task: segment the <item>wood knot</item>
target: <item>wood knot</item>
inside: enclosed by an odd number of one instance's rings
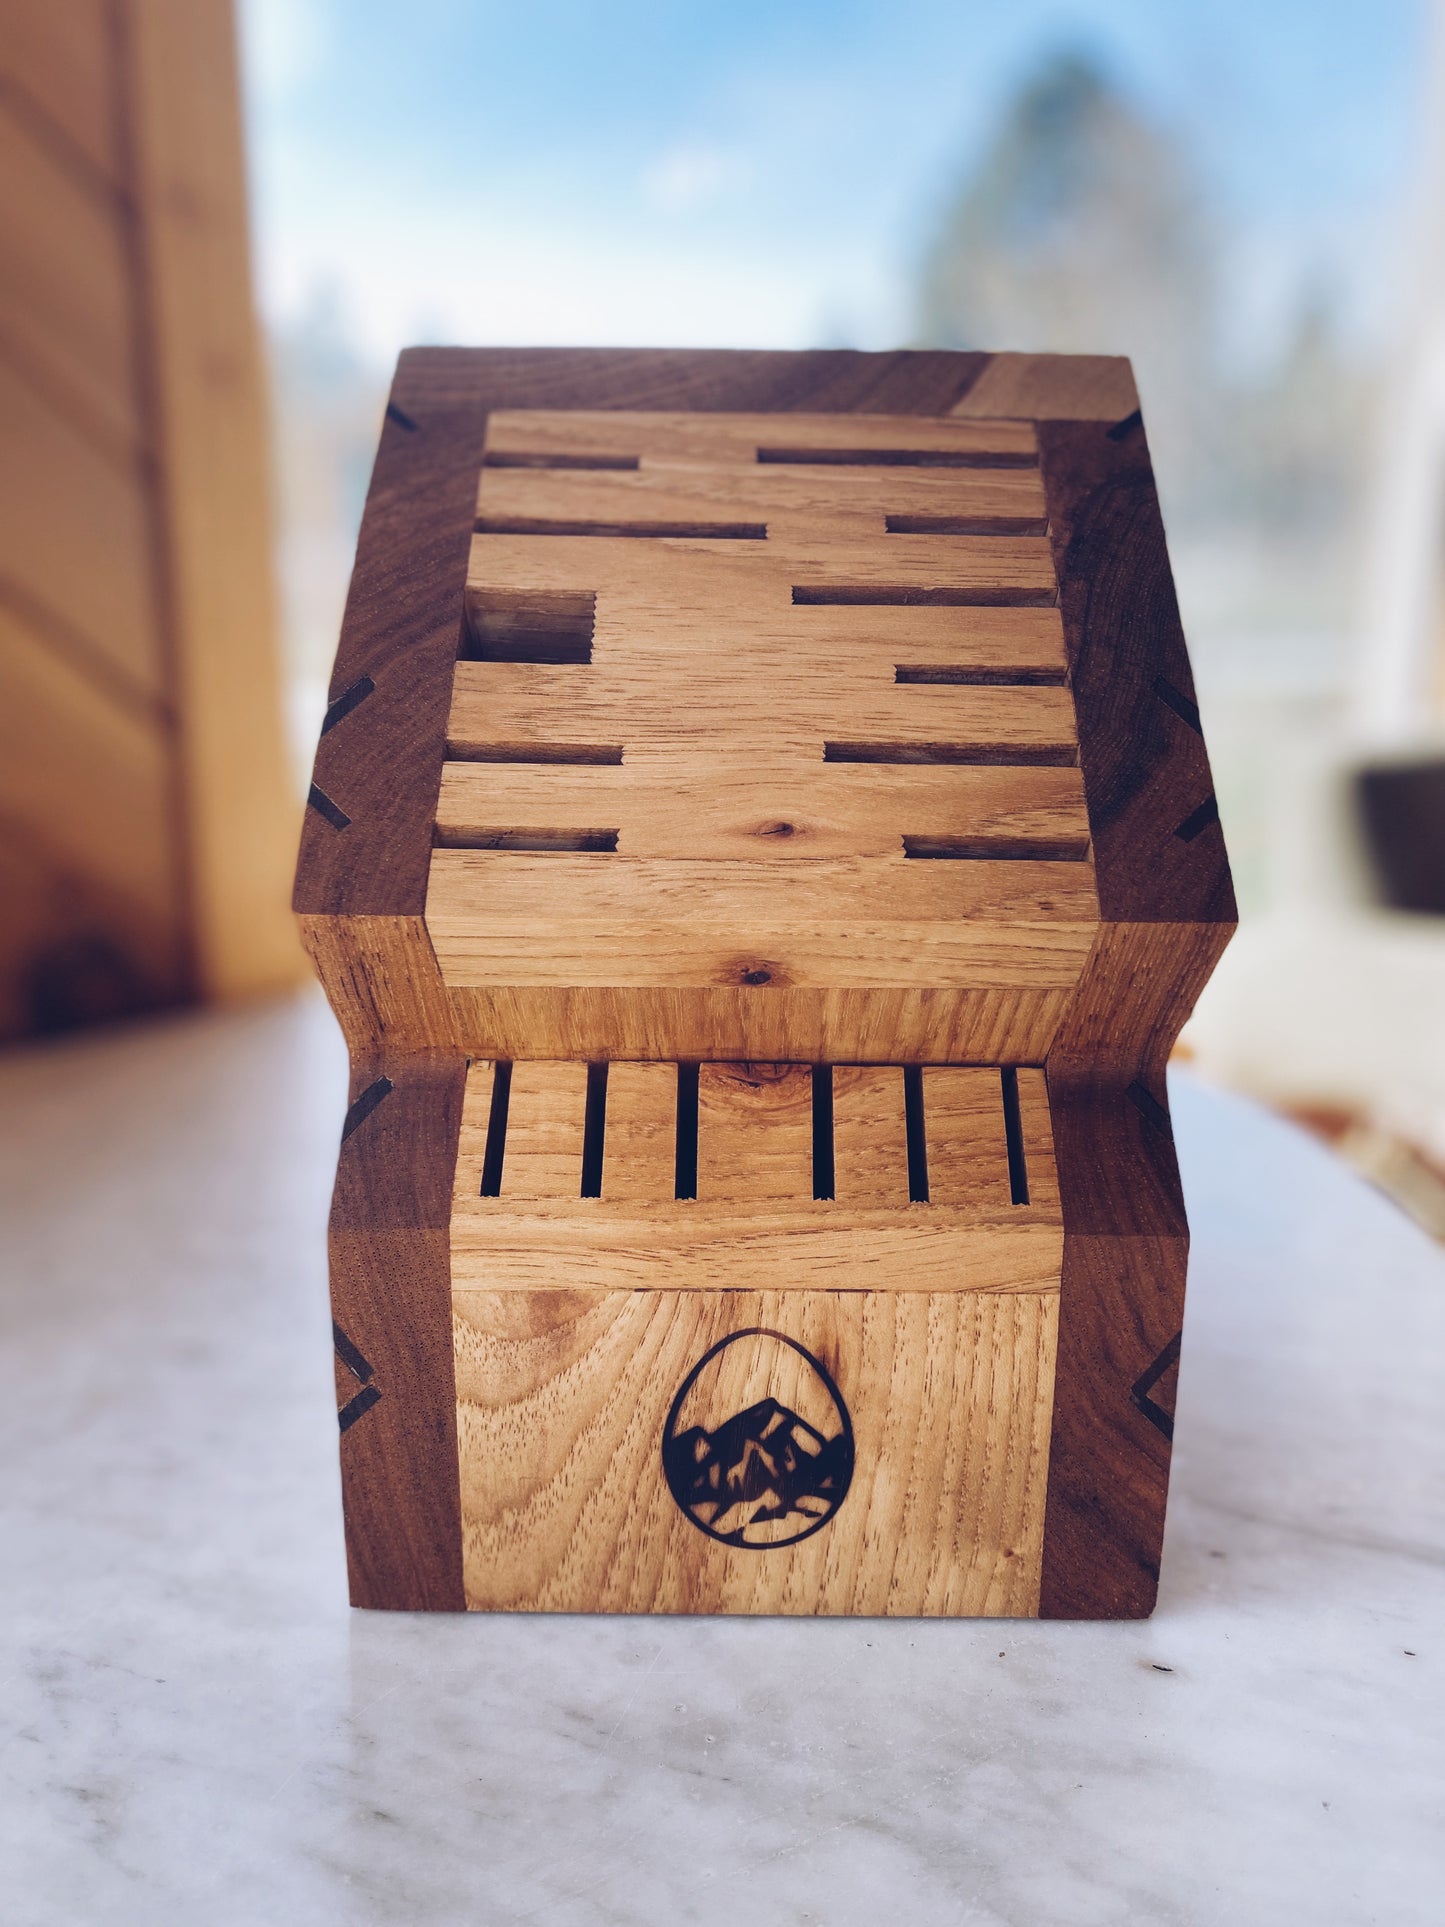
[[[716,982],[745,988],[786,987],[791,979],[785,966],[768,958],[745,954],[740,957],[735,955],[722,964]]]
[[[795,826],[791,823],[784,821],[763,822],[754,834],[764,837],[772,837],[789,838],[797,834]]]

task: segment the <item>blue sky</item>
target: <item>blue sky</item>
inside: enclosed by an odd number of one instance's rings
[[[743,0],[717,5],[433,0],[241,0],[262,301],[281,320],[327,294],[365,355],[386,362],[405,340],[793,345],[844,340],[871,347],[909,339],[916,267],[948,191],[983,148],[1013,92],[1051,51],[1088,50],[1144,112],[1179,135],[1220,218],[1238,337],[1268,343],[1302,284],[1328,284],[1357,324],[1378,329],[1394,284],[1398,219],[1418,141],[1425,8],[1416,0],[1094,0],[1009,0],[1009,5]]]

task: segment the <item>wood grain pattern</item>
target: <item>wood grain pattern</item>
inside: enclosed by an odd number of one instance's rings
[[[1067,985],[1073,981],[1089,945],[1092,882],[1077,865],[1034,862],[919,864],[861,859],[822,859],[790,868],[785,888],[775,865],[761,859],[719,863],[442,849],[435,854],[428,927],[443,978],[448,985],[584,987],[595,984],[683,989],[718,984],[882,988]]]
[[[964,465],[967,480],[1021,486],[1042,506],[1036,475],[1037,439],[1032,422],[1006,421],[965,422],[910,413],[893,415],[874,407],[814,412],[797,409],[781,424],[775,412],[758,413],[724,403],[725,414],[698,409],[571,409],[542,406],[498,409],[490,418],[481,498],[494,481],[490,468],[592,459],[635,461],[643,468],[699,470],[721,464],[755,474],[762,469],[762,486],[770,486],[769,467],[774,474],[833,464],[854,451],[902,471],[904,480],[919,470],[909,456],[936,456]],[[998,467],[1000,461],[1022,464],[1019,470]],[[938,470],[922,466],[924,478],[936,477]]]
[[[852,1210],[905,1207],[909,1199],[909,1168],[903,1073],[900,1066],[834,1067],[831,1080],[833,1131],[834,1198]]]
[[[1039,435],[1099,889],[1101,922],[1093,953],[1048,1057],[1049,1088],[1066,1233],[1046,1549],[1040,1611],[1049,1616],[1139,1617],[1153,1610],[1167,1492],[1172,1403],[1139,1391],[1180,1338],[1188,1238],[1168,1118],[1163,1066],[1187,1014],[1234,929],[1234,901],[1142,425],[1136,412],[1114,422],[1043,422]]]
[[[902,1069],[883,1067],[833,1072],[832,1160],[839,1178],[832,1197],[819,1194],[814,1074],[809,1066],[779,1063],[703,1064],[698,1071],[694,1196],[676,1196],[678,1075],[673,1065],[616,1063],[608,1071],[598,1195],[581,1195],[588,1078],[584,1064],[523,1061],[510,1066],[504,1142],[499,1140],[492,1064],[473,1062],[468,1072],[458,1140],[451,1225],[453,1282],[456,1289],[547,1290],[559,1275],[597,1289],[721,1291],[758,1286],[844,1290],[1047,1291],[1057,1288],[1062,1229],[1046,1109],[1034,1119],[1031,1148],[1038,1193],[1027,1206],[1011,1201],[998,1071],[925,1071],[924,1102],[933,1202],[910,1205]],[[485,1189],[490,1149],[494,1190]]]
[[[957,1210],[905,1203],[854,1210],[806,1199],[750,1210],[739,1204],[676,1203],[643,1207],[601,1198],[508,1208],[506,1201],[471,1197],[458,1202],[451,1224],[451,1270],[455,1287],[528,1292],[552,1290],[560,1277],[597,1289],[729,1291],[757,1286],[882,1293],[911,1289],[940,1293],[1013,1293],[1058,1290],[1064,1236],[1057,1216],[1010,1206]]]
[[[788,1200],[797,1205],[813,1197],[813,1079],[807,1066],[776,1063],[704,1064],[699,1075],[697,1193],[700,1203],[724,1202],[750,1204]]]
[[[505,1154],[500,1173],[500,1196],[509,1201],[580,1198],[588,1069],[583,1062],[518,1062],[511,1071]]]
[[[966,388],[987,358],[941,354],[866,355],[843,351],[791,356],[748,352],[494,351],[408,349],[399,361],[363,521],[331,691],[333,701],[368,677],[375,692],[319,745],[314,780],[352,819],[343,843],[313,810],[305,819],[295,901],[298,911],[333,915],[418,915],[424,910],[435,806],[487,419],[492,410],[582,408],[747,412],[865,410],[928,416],[948,407]]]
[[[1099,423],[1048,423],[1040,431],[1041,455],[1081,746],[1081,757],[1100,891],[1100,916],[1105,922],[1235,923],[1236,909],[1218,814],[1192,834],[1180,834],[1214,796],[1142,424],[1117,437]]]
[[[729,466],[725,444],[711,461],[653,467],[646,457],[636,469],[484,467],[476,509],[480,536],[564,533],[576,525],[595,525],[598,531],[677,529],[763,525],[769,543],[805,542],[824,516],[831,541],[887,538],[889,518],[922,518],[985,524],[973,537],[1009,536],[1028,541],[1044,535],[1044,495],[1037,468],[995,470],[920,466],[756,463],[749,467]],[[1011,543],[1003,558],[1012,574],[1031,550]],[[474,549],[474,571],[485,576],[489,539]],[[1029,585],[1050,589],[1052,584],[1024,570]],[[486,460],[494,459],[490,432]],[[717,417],[730,427],[738,417]]]
[[[949,413],[954,420],[974,416],[1023,417],[1031,421],[1088,420],[1113,424],[1139,410],[1139,399],[1129,361],[1124,357],[1073,355],[1001,353],[989,357],[985,369]]]
[[[1158,1124],[1146,1119],[1124,1090],[1073,1088],[1054,1101],[1053,1122],[1066,1231],[1041,1615],[1048,1617],[1143,1617],[1153,1610],[1158,1587],[1172,1432],[1173,1390],[1154,1386],[1156,1413],[1143,1403],[1140,1389],[1181,1333],[1188,1237],[1166,1112]]]
[[[1029,1615],[1037,1603],[1055,1306],[1050,1295],[768,1292],[600,1293],[556,1290],[514,1294],[462,1291],[454,1297],[467,1605],[480,1610]],[[856,1438],[857,1471],[829,1527],[794,1545],[760,1550],[721,1544],[700,1532],[674,1501],[663,1479],[658,1448],[670,1400],[692,1366],[718,1338],[755,1326],[792,1336],[825,1365],[846,1398]],[[796,1393],[791,1383],[760,1374],[733,1397]]]
[[[831,989],[778,987],[772,968],[786,960],[755,950],[720,957],[718,988],[649,988],[644,1001],[627,987],[514,989],[452,984],[446,991],[443,1028],[422,1021],[429,1011],[397,1011],[407,1035],[420,1045],[444,1029],[459,1049],[478,1056],[523,1057],[637,1058],[668,1053],[687,1059],[855,1063],[939,1061],[976,1064],[1043,1060],[1072,1002],[1072,976],[1088,957],[1088,931],[1012,925],[1013,957],[997,946],[975,945],[970,973],[975,980],[1027,974],[1031,981],[957,990],[887,988]],[[349,1035],[365,1035],[371,1012],[401,1003],[363,970],[356,979],[360,996],[371,1000],[338,1014]],[[892,946],[871,953],[872,973],[906,969]],[[418,927],[420,920],[368,918],[357,925]],[[329,980],[349,996],[350,972],[334,968]],[[431,960],[429,943],[394,953]],[[326,955],[347,950],[327,934]],[[762,969],[770,974],[766,985],[755,981]],[[430,976],[420,978],[431,997]]]
[[[1076,759],[1072,707],[1065,689],[898,685],[891,674],[851,678],[831,663],[810,663],[793,651],[785,678],[763,674],[771,665],[740,652],[725,663],[704,658],[678,670],[675,684],[658,688],[656,663],[609,672],[602,664],[579,680],[578,671],[545,664],[461,663],[447,733],[451,756],[477,761],[496,756],[497,747],[620,745],[624,760],[708,751],[720,760],[748,744],[766,760],[789,753],[821,764],[827,742],[946,746],[957,751],[994,753],[941,760],[1023,763],[1004,751],[1055,752],[1058,763]],[[779,697],[796,697],[793,707],[778,709]]]
[[[972,1199],[1001,1207],[1011,1204],[1002,1092],[998,1073],[991,1070],[928,1066],[922,1076],[930,1201],[940,1205],[956,1205]]]
[[[437,808],[437,841],[448,848],[514,847],[530,832],[559,835],[589,827],[616,831],[618,855],[657,858],[748,858],[764,850],[787,862],[811,862],[824,857],[898,857],[906,837],[961,841],[1000,854],[1032,846],[1085,858],[1089,830],[1078,769],[917,766],[891,768],[874,764],[757,765],[702,775],[689,761],[658,759],[606,766],[446,763]]]
[[[465,1078],[463,1061],[414,1055],[353,1061],[351,1109],[341,1147],[329,1232],[333,1317],[345,1339],[369,1364],[378,1399],[341,1434],[341,1460],[351,1598],[354,1605],[401,1610],[457,1610],[463,1606],[454,1370],[448,1320],[450,1195]]]
[[[678,1068],[671,1063],[617,1062],[609,1066],[606,1094],[605,1137],[600,1197],[612,1204],[668,1204],[675,1198]]]
[[[383,1038],[433,1079],[472,1055],[454,1132],[400,1157],[430,1197],[446,1190],[465,1602],[483,1609],[1139,1613],[1151,1607],[1163,1518],[1187,1235],[1169,1135],[1163,1060],[1232,927],[1233,903],[1128,363],[1092,358],[423,351],[403,358],[377,463],[298,874],[297,904],[359,1065]],[[834,1395],[850,1411],[852,1483],[838,1493]],[[501,1088],[509,1147],[497,1164]]]

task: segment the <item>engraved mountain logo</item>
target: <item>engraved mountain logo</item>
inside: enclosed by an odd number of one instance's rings
[[[796,1341],[776,1332],[758,1328],[732,1333],[709,1349],[692,1369],[673,1402],[663,1434],[662,1467],[672,1496],[693,1524],[710,1537],[730,1545],[764,1550],[794,1544],[822,1528],[842,1504],[852,1478],[854,1455],[853,1427],[840,1391],[824,1365]]]

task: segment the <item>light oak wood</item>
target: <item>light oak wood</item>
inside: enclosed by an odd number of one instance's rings
[[[383,435],[297,888],[313,951],[353,1048],[353,1090],[333,1221],[335,1314],[379,1347],[376,1412],[393,1377],[409,1404],[343,1451],[354,1596],[365,1604],[472,1608],[1142,1614],[1157,1580],[1185,1240],[1160,1066],[1234,914],[1128,365],[1042,357],[675,356],[441,351],[405,359]],[[434,1345],[443,1271],[453,1312],[451,1364],[418,1374],[410,1322]],[[379,1319],[393,1265],[408,1311]]]
[[[510,1201],[580,1198],[587,1077],[587,1065],[575,1062],[549,1063],[526,1061],[516,1064],[511,1073],[505,1151],[500,1174],[500,1197]]]
[[[799,1203],[812,1198],[813,1120],[812,1074],[806,1066],[775,1063],[707,1064],[700,1068],[698,1104],[697,1197],[703,1203],[725,1202],[752,1205],[772,1200]]]
[[[1097,911],[1070,693],[1055,610],[1055,587],[1044,523],[1032,428],[892,419],[498,412],[489,417],[468,576],[468,646],[456,668],[425,915],[449,992],[648,993],[648,1053],[755,1056],[788,1028],[778,1011],[727,1038],[724,1006],[669,1005],[662,993],[744,987],[769,991],[1059,989],[1074,982]],[[577,1031],[576,1014],[532,1001],[540,1053]],[[822,1027],[817,1007],[800,1024],[826,1062],[850,1058],[854,1040]],[[636,1050],[637,1019],[614,1007],[605,1017],[628,1035],[590,1033],[605,1057]],[[461,1029],[499,1051],[497,1009],[469,999]],[[1002,1054],[1041,1054],[1050,1041],[1032,1013]],[[926,1024],[911,1012],[909,1056]]]
[[[588,1292],[559,1290],[526,1293],[461,1292],[454,1296],[465,1603],[486,1610],[1027,1615],[1037,1609],[1056,1309],[1051,1294]],[[856,1468],[845,1498],[826,1528],[791,1546],[731,1546],[706,1537],[676,1505],[663,1478],[658,1445],[675,1391],[708,1348],[729,1334],[758,1327],[796,1339],[843,1387],[855,1437]],[[784,1346],[743,1343],[753,1354],[714,1394],[713,1422],[742,1399],[800,1397],[797,1355]]]
[[[487,420],[487,462],[531,457],[634,456],[649,462],[739,466],[747,470],[758,465],[758,450],[835,453],[855,449],[878,453],[921,451],[961,457],[1004,456],[1026,464],[1037,460],[1037,439],[1031,422],[947,420],[918,414],[789,412],[784,414],[557,409],[495,409]]]
[[[444,981],[450,988],[568,990],[575,986],[666,993],[734,986],[778,991],[794,989],[967,990],[1067,989],[1073,984],[1090,945],[1088,924],[1045,921],[1050,905],[1022,907],[1013,921],[968,921],[979,908],[977,896],[966,889],[934,901],[934,921],[885,920],[867,902],[885,901],[895,873],[887,867],[857,905],[854,921],[836,913],[825,920],[804,907],[796,922],[761,888],[753,898],[735,886],[716,909],[704,901],[697,922],[690,921],[679,898],[688,886],[685,876],[663,881],[673,894],[672,910],[636,898],[634,915],[604,903],[593,913],[548,921],[539,914],[502,912],[491,927],[478,929],[477,910],[487,902],[487,883],[505,872],[480,865],[440,877],[430,927]],[[596,886],[559,858],[553,860],[552,888],[586,887],[586,899],[596,898]],[[652,1018],[661,1030],[680,1006],[658,994]],[[706,1006],[719,1013],[746,1003],[716,999]],[[982,1004],[979,1009],[1001,1017],[1003,1005]],[[825,1019],[829,1005],[816,1006],[815,1021]],[[567,1006],[560,1006],[553,1021],[565,1022]]]
[[[1007,1291],[1056,1289],[1063,1234],[1045,1103],[1034,1117],[1030,1151],[1037,1192],[1027,1206],[1011,1199],[998,1071],[925,1071],[924,1108],[932,1202],[910,1205],[902,1069],[888,1066],[833,1071],[835,1197],[816,1196],[814,1080],[810,1066],[782,1063],[702,1064],[698,1073],[695,1198],[675,1195],[678,1083],[673,1065],[614,1063],[608,1071],[600,1196],[581,1196],[587,1080],[584,1064],[520,1061],[511,1066],[500,1183],[494,1195],[482,1193],[489,1145],[496,1130],[493,1064],[473,1061],[468,1073],[458,1140],[451,1230],[454,1287],[544,1291],[560,1275],[595,1288],[731,1290],[756,1286],[856,1290]]]
[[[854,958],[876,981],[856,988],[779,988],[771,978],[777,955],[735,952],[717,959],[721,984],[711,988],[628,987],[486,987],[453,981],[444,989],[419,920],[396,920],[409,932],[404,941],[380,941],[374,933],[387,919],[358,919],[368,936],[307,935],[323,981],[346,1006],[342,1026],[361,1046],[381,1011],[389,1011],[407,1048],[453,1048],[481,1056],[616,1059],[665,1052],[696,1061],[732,1059],[831,1063],[932,1060],[981,1064],[1045,1059],[1074,999],[1073,978],[1088,950],[1088,927],[1072,931],[1012,926],[1009,944],[976,944],[970,953],[972,988],[954,989],[879,986],[877,976],[896,965],[897,950],[883,946]],[[376,974],[382,957],[417,965],[415,1001]],[[684,957],[689,931],[660,932]],[[744,981],[767,968],[769,984]],[[1021,968],[1035,981],[1018,986]],[[592,951],[578,950],[585,969]]]
[[[900,1208],[909,1202],[909,1166],[903,1070],[898,1066],[838,1067],[832,1069],[831,1084],[833,1125],[834,1197],[839,1204],[852,1210]]]
[[[605,1133],[600,1196],[609,1204],[641,1205],[671,1204],[675,1197],[675,1180],[678,1070],[672,1063],[622,1062],[609,1064],[606,1088]]]
[[[1010,1184],[1000,1075],[994,1070],[928,1066],[922,1074],[930,1202],[947,1206],[974,1200],[1001,1207],[1010,1202]]]
[[[936,521],[940,537],[969,532],[947,524],[997,524],[975,533],[1042,535],[1046,510],[1037,470],[757,465],[749,470],[701,461],[696,466],[640,467],[635,471],[493,468],[483,470],[478,502],[478,533],[546,535],[589,524],[626,533],[633,525],[646,530],[725,530],[762,524],[769,540],[807,540],[825,517],[830,540],[886,538],[889,517]]]
[[[720,862],[548,852],[441,850],[434,857],[431,884],[439,899],[433,927],[490,916],[496,929],[537,921],[548,909],[563,926],[573,917],[598,922],[678,918],[801,926],[868,922],[906,926],[974,919],[984,925],[1009,921],[1047,926],[1089,922],[1096,900],[1086,867],[1059,861],[910,862],[903,856],[821,858],[780,869],[780,860],[763,854]]]
[[[1061,1211],[1056,1160],[1050,1116],[1046,1073],[1041,1068],[1025,1066],[1015,1070],[1029,1203],[1036,1209],[1051,1214]]]
[[[1077,769],[857,764],[750,766],[703,771],[682,757],[600,766],[448,763],[444,765],[436,818],[438,842],[447,847],[516,847],[529,830],[562,833],[592,828],[615,830],[619,855],[657,858],[754,857],[761,853],[796,863],[837,856],[898,856],[906,836],[967,839],[999,851],[1029,844],[1085,858],[1090,831]]]
[[[453,1287],[525,1292],[554,1290],[560,1278],[598,1289],[721,1291],[787,1284],[788,1288],[854,1292],[1029,1292],[1058,1290],[1064,1235],[1058,1222],[1013,1206],[958,1212],[925,1204],[855,1211],[808,1199],[759,1213],[734,1205],[677,1202],[647,1209],[602,1200],[556,1201],[510,1210],[503,1201],[470,1198],[458,1204],[450,1229]]]
[[[537,664],[463,662],[458,666],[449,733],[453,755],[475,759],[496,755],[497,748],[618,745],[624,762],[682,753],[726,765],[750,749],[766,763],[782,753],[810,763],[823,761],[826,744],[942,745],[946,751],[985,752],[978,760],[1006,763],[1024,759],[997,753],[1017,747],[1026,752],[1056,751],[1060,762],[1073,762],[1075,740],[1068,691],[1054,688],[910,687],[883,676],[853,678],[826,663],[801,661],[791,657],[703,657],[677,667],[672,685],[658,688],[658,664],[583,669]],[[790,696],[797,708],[777,707]]]
[[[1032,598],[1042,607],[1052,603],[1056,590],[1048,542],[1043,536],[877,534],[873,542],[844,544],[830,536],[722,539],[684,535],[650,537],[645,527],[639,534],[476,534],[471,547],[470,586],[538,588],[538,577],[558,591],[572,588],[669,604],[681,611],[710,607],[715,636],[721,610],[715,599],[727,595],[729,623],[753,609],[781,608],[831,589],[836,600],[901,606],[996,601]]]

